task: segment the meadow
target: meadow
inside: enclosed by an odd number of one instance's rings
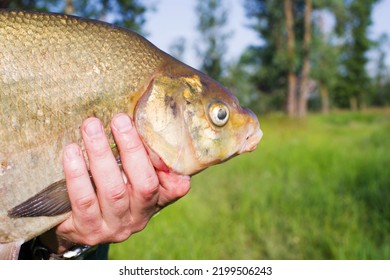
[[[359,112],[335,112],[329,115],[311,115],[305,120],[289,119],[280,114],[273,114],[259,117],[264,134],[262,141],[255,152],[239,156],[223,164],[212,167],[192,178],[192,190],[187,196],[163,210],[152,219],[145,230],[132,236],[123,243],[111,245],[109,259],[343,259],[390,259],[390,109]]]

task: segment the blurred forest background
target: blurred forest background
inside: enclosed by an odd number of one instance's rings
[[[226,28],[229,17],[229,2],[225,0],[198,0],[195,9],[198,42],[195,47],[200,63],[199,68],[229,88],[240,100],[243,105],[249,107],[258,114],[264,133],[264,138],[256,151],[207,170],[194,177],[190,194],[154,217],[144,231],[131,237],[128,241],[111,246],[110,258],[117,259],[390,259],[390,109],[390,67],[385,63],[390,40],[385,34],[373,39],[367,35],[372,22],[372,10],[379,0],[246,0],[240,2],[245,9],[250,28],[258,35],[259,40],[246,48],[238,59],[229,62],[225,56],[231,33]],[[12,1],[0,1],[0,7],[59,12],[103,20],[129,28],[147,36],[144,26],[147,19],[146,14],[157,12],[159,1],[123,0],[16,0]],[[171,45],[170,53],[181,60],[186,50],[186,41],[180,38]]]

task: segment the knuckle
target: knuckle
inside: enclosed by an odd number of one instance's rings
[[[144,230],[147,225],[149,220],[145,220],[137,224],[134,230],[134,232],[138,232],[142,230]]]
[[[147,226],[148,220],[144,221],[146,220],[142,221],[138,223],[133,226],[133,231],[134,233],[142,231]]]
[[[128,195],[127,192],[126,188],[123,184],[123,183],[111,189],[110,193],[109,191],[108,197],[109,201],[113,203],[124,200],[127,196]]]
[[[74,156],[70,159],[68,155],[67,156],[68,150],[74,150],[68,147],[66,151],[65,149],[63,160],[63,164],[66,175],[68,177],[72,179],[81,177],[86,174],[86,164],[83,156],[82,155],[78,156]]]
[[[156,175],[154,174],[148,174],[144,179],[144,184],[139,190],[140,195],[147,200],[148,200],[155,196],[158,191],[159,181]]]
[[[146,189],[150,189],[148,190],[153,191],[158,188],[159,184],[159,180],[155,173],[151,172],[151,173],[146,174],[145,179],[145,183]]]
[[[131,228],[124,228],[114,234],[111,239],[111,242],[113,242],[117,243],[122,242],[126,240],[131,236],[132,232],[130,229]]]
[[[89,153],[89,156],[92,156],[96,158],[103,158],[110,154],[111,153],[111,149],[108,144],[104,141],[105,142],[96,141],[95,143],[88,145],[86,145],[86,148]]]
[[[97,202],[94,196],[92,195],[87,195],[85,196],[79,197],[74,200],[74,204],[76,208],[82,212],[89,212],[89,210],[93,207],[94,207]]]
[[[67,174],[70,178],[75,179],[82,177],[85,175],[86,175],[86,170],[84,166],[83,166],[85,163],[81,161],[74,161],[76,162],[71,162],[68,166],[68,170]]]
[[[119,147],[123,152],[128,153],[136,153],[144,149],[143,143],[138,139],[135,140],[131,139],[125,139],[124,143]]]
[[[190,184],[188,183],[189,184],[184,184],[179,187],[173,189],[173,191],[175,198],[179,199],[180,198],[186,195],[190,190]]]
[[[121,188],[117,188],[111,191],[105,195],[105,198],[108,203],[112,209],[112,211],[116,213],[121,216],[129,209],[129,195],[127,190],[124,185]]]

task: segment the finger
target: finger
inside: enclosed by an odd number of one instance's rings
[[[113,155],[102,125],[98,119],[94,118],[90,118],[85,121],[82,126],[82,134],[89,160],[91,172],[96,186],[96,190],[102,213],[103,218],[108,225],[108,228],[115,229],[121,226],[122,222],[130,219],[128,212],[129,210],[129,195],[128,190],[123,180],[122,174]]]
[[[90,178],[83,155],[79,146],[75,144],[72,144],[64,148],[63,161],[64,171],[67,185],[67,189],[72,209],[72,216],[59,226],[57,230],[60,235],[67,236],[74,240],[76,238],[73,233],[86,230],[84,229],[99,227],[101,219],[101,214],[97,197],[92,184]]]
[[[148,155],[138,134],[130,118],[125,114],[117,114],[112,121],[112,131],[116,142],[118,146],[123,167],[131,186],[130,206],[135,222],[147,220],[153,213],[149,210],[155,207],[157,202],[158,194],[159,181],[153,166],[149,159]]]
[[[190,176],[186,176],[180,175],[173,173],[160,171],[157,173],[160,181],[161,187],[159,192],[159,196],[158,203],[159,207],[162,208],[174,202],[182,197],[188,193],[190,189]]]

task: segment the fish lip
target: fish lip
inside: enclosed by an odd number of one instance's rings
[[[244,139],[243,143],[238,151],[231,155],[227,158],[220,162],[221,163],[229,160],[241,154],[246,152],[250,152],[254,151],[257,147],[259,142],[261,139],[263,135],[262,129],[258,128],[252,133],[248,133],[248,136]]]
[[[257,146],[263,135],[263,133],[260,128],[258,128],[252,133],[251,133],[246,137],[244,142],[237,154],[241,154],[246,152],[250,152],[254,151],[257,147]]]
[[[237,154],[241,154],[246,152],[250,152],[254,151],[257,147],[257,146],[263,135],[263,133],[260,127],[260,124],[257,117],[255,113],[248,108],[242,108],[246,115],[247,114],[249,118],[248,123],[248,131],[246,136],[243,140],[241,147],[238,151]]]

